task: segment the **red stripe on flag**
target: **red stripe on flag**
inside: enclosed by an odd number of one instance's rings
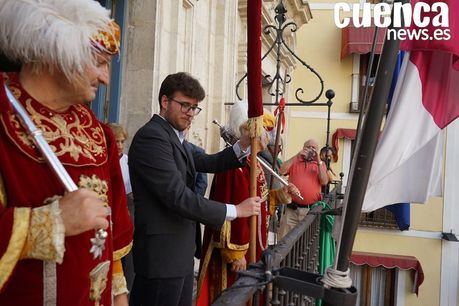
[[[426,12],[421,9],[421,20],[427,17],[430,21],[428,26],[423,28],[417,27],[415,23],[412,23],[408,30],[413,31],[427,31],[431,39],[424,40],[422,39],[412,40],[408,39],[401,42],[401,50],[408,51],[432,51],[434,50],[446,52],[454,54],[452,61],[455,69],[459,70],[459,19],[457,15],[459,11],[459,0],[412,0],[410,5],[414,8],[415,4],[419,2],[427,3],[431,8],[433,3],[442,2],[448,6],[448,19],[449,27],[435,27],[432,25],[434,17],[440,18],[440,12]],[[451,37],[448,41],[445,36],[441,34],[439,39],[435,39],[434,34],[437,30],[437,34],[440,34],[447,30]]]
[[[410,61],[415,64],[418,70],[422,85],[422,101],[425,108],[432,116],[434,121],[439,128],[443,129],[450,123],[459,117],[459,72],[453,68],[454,54],[436,51],[432,52],[428,51],[413,51],[410,57]]]

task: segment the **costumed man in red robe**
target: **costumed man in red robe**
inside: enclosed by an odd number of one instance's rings
[[[226,221],[219,232],[206,227],[204,235],[203,249],[198,280],[198,293],[197,306],[203,306],[210,305],[223,291],[234,283],[238,272],[246,269],[249,258],[248,252],[250,236],[250,218],[241,218],[231,221]],[[260,260],[262,253],[267,247],[268,226],[270,217],[267,196],[275,200],[269,203],[275,205],[279,203],[291,203],[290,193],[298,193],[297,189],[293,184],[286,188],[269,191],[261,164],[257,163],[256,175],[257,179],[257,193],[264,201],[261,206],[261,213],[257,217],[257,228],[256,261]],[[217,173],[214,177],[210,194],[210,199],[226,203],[239,203],[249,196],[250,172],[250,163],[248,160],[244,167],[227,171],[222,173]],[[238,102],[232,108],[230,114],[230,128],[237,137],[244,133],[248,133],[247,118],[247,102]],[[269,136],[265,130],[260,139],[258,146],[259,151],[264,150],[269,140]]]
[[[108,127],[98,121],[90,109],[84,103],[94,100],[99,83],[108,84],[110,57],[119,52],[120,29],[109,17],[109,12],[94,0],[59,1],[55,0],[5,0],[0,3],[0,52],[21,65],[20,72],[0,74],[0,305],[51,305],[80,305],[127,305],[127,290],[120,259],[130,251],[132,240],[132,225],[127,210],[125,193],[114,136]],[[66,193],[63,185],[44,160],[43,156],[27,133],[8,100],[4,83],[22,105],[72,179],[80,189]],[[100,256],[90,253],[96,229],[105,229],[107,234]]]

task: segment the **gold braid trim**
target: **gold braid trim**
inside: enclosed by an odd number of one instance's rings
[[[230,221],[225,221],[224,226],[223,226],[221,231],[222,231],[224,236],[226,239],[226,247],[231,250],[247,250],[249,247],[249,243],[242,245],[235,244],[231,243],[231,226]],[[225,246],[221,247],[224,248]]]
[[[113,273],[112,284],[112,295],[115,296],[122,294],[126,294],[130,292],[128,291],[127,287],[127,283],[123,273],[115,273],[114,275]]]
[[[239,260],[243,258],[247,252],[247,250],[236,250],[224,249],[220,249],[220,253],[223,261],[226,265],[226,263],[231,263],[237,260]]]
[[[6,207],[6,202],[7,200],[6,193],[2,177],[0,174],[0,205],[3,205],[1,206]]]
[[[231,225],[230,221],[225,221],[220,231],[220,241],[216,242],[212,236],[201,266],[199,277],[197,284],[197,296],[199,296],[203,281],[207,271],[212,255],[213,249],[219,249],[222,260],[222,290],[226,289],[227,285],[227,259],[223,254],[226,250],[231,258],[238,256],[238,258],[234,258],[231,262],[237,259],[241,259],[245,254],[249,247],[249,243],[242,245],[235,244],[231,243]]]
[[[28,258],[54,262],[61,264],[62,263],[65,251],[65,229],[61,215],[61,211],[59,207],[59,202],[60,196],[56,196],[45,200],[46,205],[32,209],[31,214],[29,227],[26,242],[20,258],[23,259]]]
[[[127,287],[127,283],[124,274],[122,265],[121,260],[115,260],[114,262],[113,260],[112,273],[112,292],[113,296],[116,296],[122,294],[129,293]]]
[[[285,188],[281,188],[276,191],[276,198],[277,204],[281,204],[279,203],[286,204],[291,203],[292,199],[290,194],[283,189]]]
[[[207,270],[214,248],[215,244],[212,236],[204,258],[201,268],[197,284],[197,296],[199,296],[203,281],[206,274]]]
[[[222,270],[221,287],[221,291],[225,290],[227,287],[227,281],[228,283],[227,276],[227,268],[228,268],[226,263],[222,261]],[[212,297],[212,301],[214,301],[216,297]]]
[[[132,245],[132,240],[128,245],[124,247],[113,252],[113,260],[115,261],[119,260],[125,256],[131,251]]]
[[[292,199],[290,195],[282,188],[278,189],[274,189],[269,191],[269,213],[271,216],[274,215],[275,211],[276,205],[285,204],[291,203]]]
[[[31,208],[18,208],[20,207],[14,209],[14,217],[12,230],[10,240],[6,251],[0,259],[0,289],[3,287],[11,275],[11,274],[19,259],[27,237],[29,225],[30,220]]]
[[[270,216],[273,216],[275,212],[277,202],[276,197],[276,190],[270,190],[268,200],[269,198],[268,205],[268,212]]]
[[[261,116],[257,117],[249,118],[247,122],[249,133],[250,138],[260,137],[262,135],[263,127],[263,116]]]

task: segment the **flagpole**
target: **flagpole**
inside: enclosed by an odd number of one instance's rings
[[[352,166],[349,178],[349,189],[346,193],[344,203],[344,220],[337,248],[337,254],[334,265],[335,269],[343,272],[348,271],[350,258],[360,217],[361,211],[377,143],[388,97],[400,43],[399,39],[387,40],[387,33],[380,61],[380,66],[377,72],[375,86],[365,119],[362,123],[361,137],[363,145],[356,147],[355,157],[356,163]],[[405,4],[406,0],[398,0],[394,2],[401,2]],[[388,29],[393,29],[393,23]]]
[[[370,77],[373,67],[376,48],[378,38],[379,28],[375,26],[375,30],[373,39],[372,48],[370,54],[369,62],[367,67],[365,85],[363,95],[362,104],[360,105],[360,109],[356,131],[355,148],[359,148],[361,143],[361,133],[362,125],[366,115],[367,110],[368,98],[368,92],[370,84]],[[356,154],[351,161],[351,173],[353,172],[352,167],[356,162],[355,158]]]
[[[258,139],[261,134],[263,109],[262,99],[261,64],[261,16],[262,0],[252,0],[247,2],[247,28],[248,48],[247,53],[248,63],[247,68],[248,90],[248,122],[251,141],[250,170],[250,196],[253,197],[257,196],[257,167]],[[250,233],[249,256],[249,263],[256,263],[257,227],[257,216],[250,216]]]

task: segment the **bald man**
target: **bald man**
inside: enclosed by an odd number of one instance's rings
[[[281,165],[280,170],[280,174],[289,176],[289,182],[297,186],[303,198],[303,200],[292,194],[292,203],[286,206],[285,213],[281,219],[279,233],[280,240],[303,219],[309,211],[309,207],[322,199],[321,187],[327,184],[329,179],[327,173],[326,165],[320,159],[318,152],[318,143],[313,139],[309,139],[304,143],[303,148],[300,152]]]

